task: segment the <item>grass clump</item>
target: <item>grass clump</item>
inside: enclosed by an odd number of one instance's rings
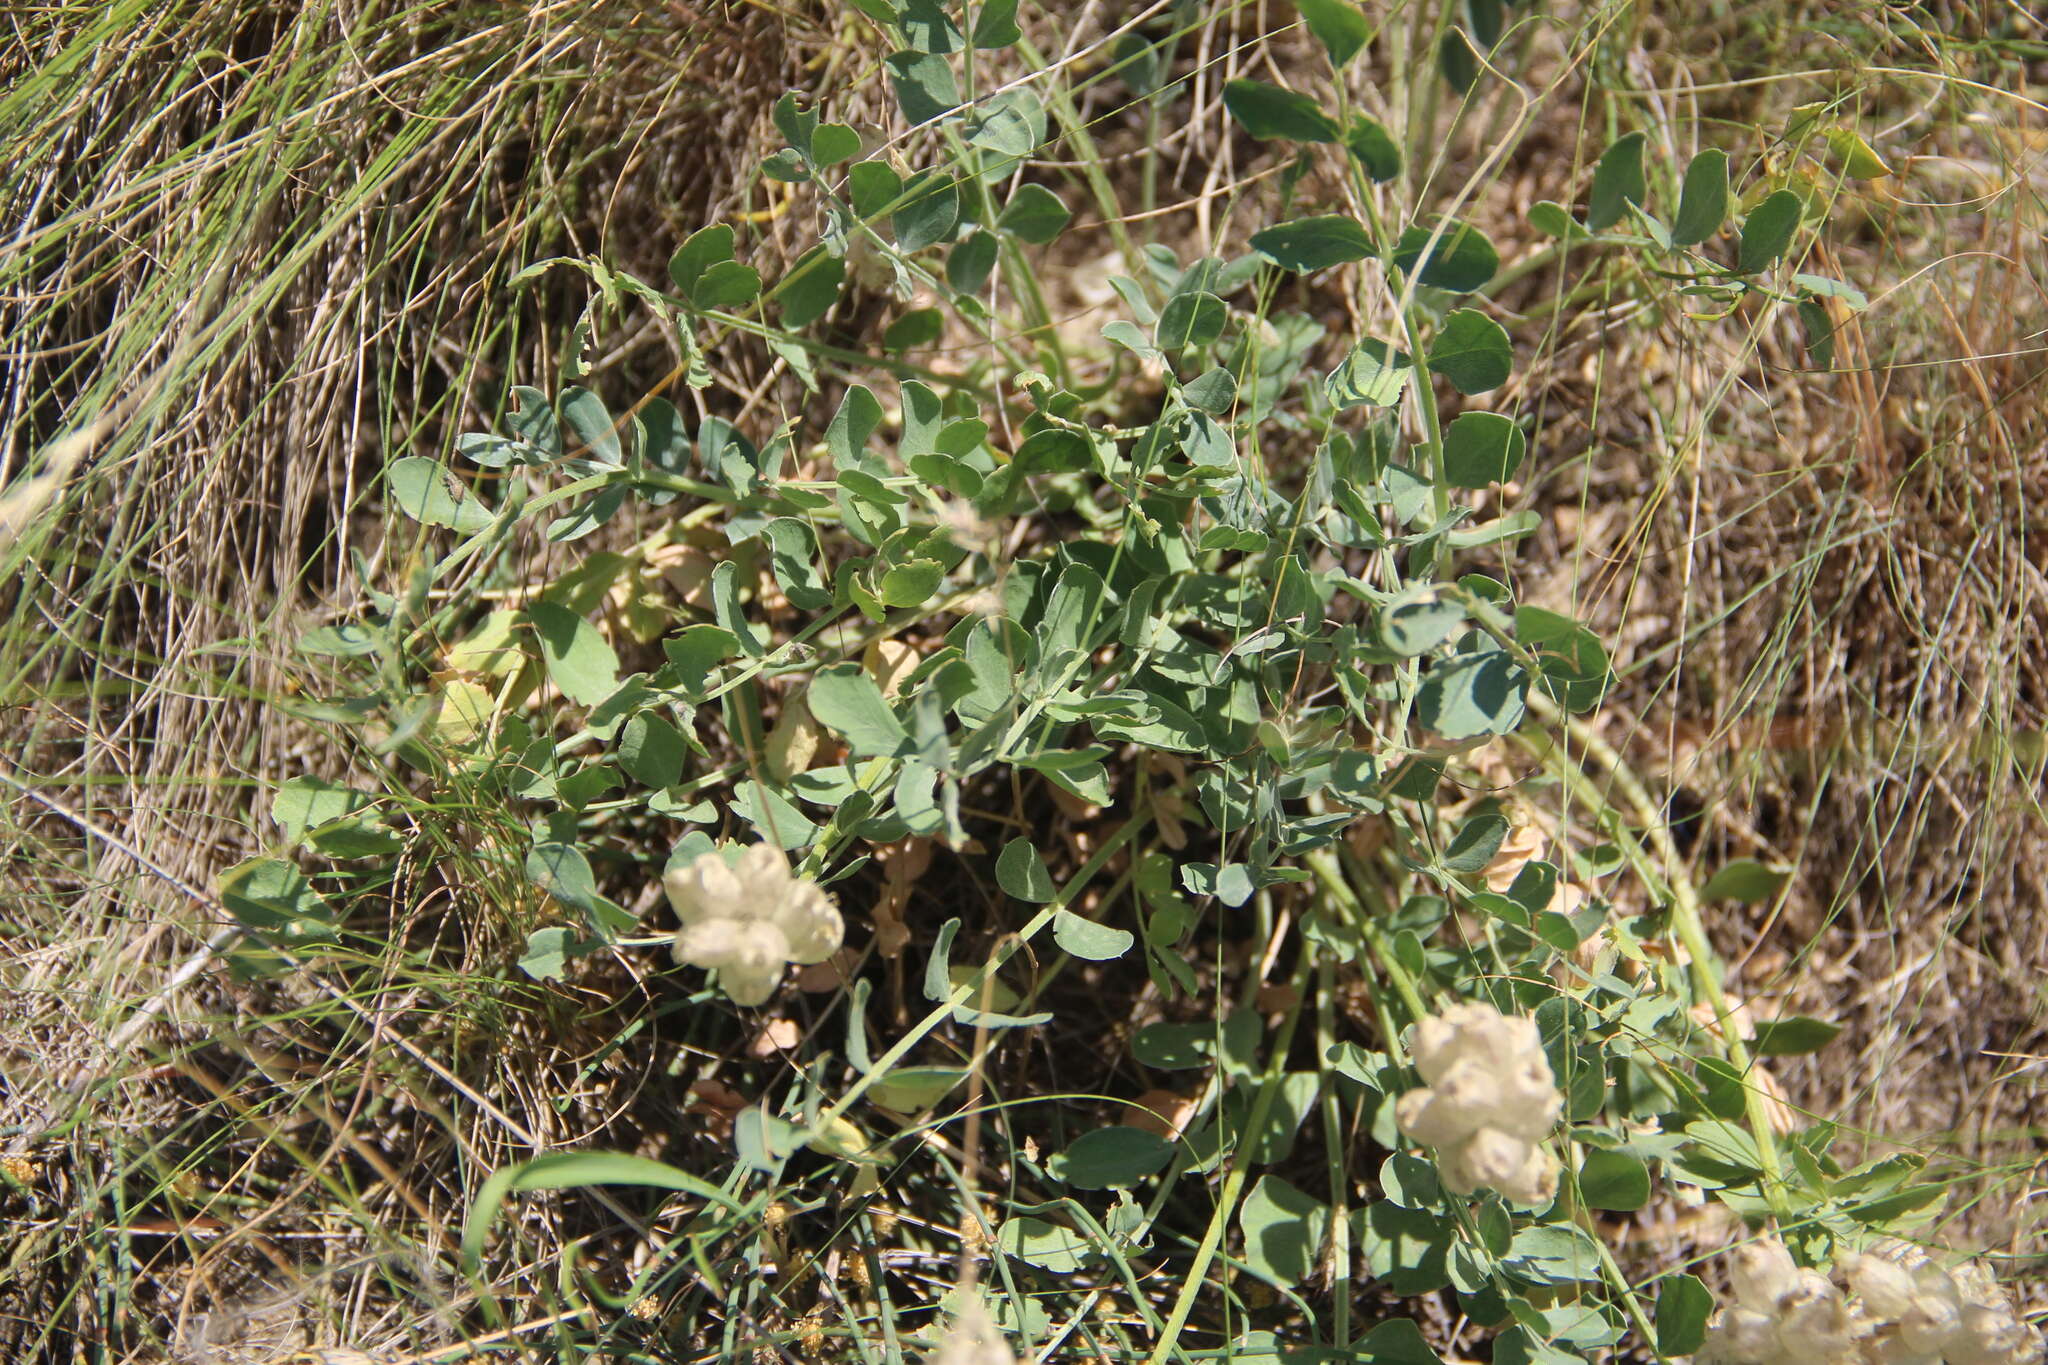
[[[83,348],[25,391],[17,611],[7,659],[27,716],[12,837],[25,888],[22,1038],[90,1040],[16,1089],[11,1181],[32,1225],[4,1288],[23,1348],[137,1359],[348,1346],[387,1357],[1337,1359],[1692,1354],[1708,1339],[1723,1243],[1769,1232],[1813,1276],[1898,1236],[2018,1257],[2032,1231],[1979,1214],[2027,1178],[2006,1136],[1883,1119],[1862,1078],[1901,1038],[1795,975],[1854,962],[1840,927],[1907,908],[1866,888],[1959,772],[2026,831],[2039,728],[2025,675],[1970,647],[1977,676],[1892,656],[1822,674],[1801,663],[1880,621],[1840,573],[1934,543],[1937,446],[1873,471],[1884,374],[1926,340],[1899,282],[1939,210],[1904,200],[1903,129],[1949,147],[1979,111],[1965,63],[2024,60],[2024,36],[1929,40],[1908,24],[1815,13],[1852,62],[1796,73],[1750,20],[1709,15],[1692,33],[1643,8],[1387,10],[1324,0],[1278,26],[1248,7],[1158,6],[1105,31],[1013,6],[862,5],[835,19],[692,24],[684,57],[587,78],[645,34],[642,16],[542,10],[472,32],[436,11],[392,30],[319,10],[270,20],[194,11],[236,37],[219,78],[65,75],[112,28],[51,16],[48,60],[10,97],[54,146],[100,87],[210,91],[220,109],[100,179],[90,156],[22,229],[36,327]],[[798,70],[748,90],[763,138],[659,233],[579,235],[646,162],[720,128],[691,79],[777,51]],[[277,529],[193,470],[154,485],[121,474],[220,421],[233,443],[296,430],[330,462]],[[2026,539],[1995,509],[1953,577],[1922,570],[1885,601],[1949,643],[2014,638],[2036,598],[1963,586]],[[128,205],[213,222],[169,267],[95,282],[78,215]],[[1540,1125],[1453,1063],[1442,1020],[1507,1017],[1557,1114]],[[254,546],[173,582],[134,568],[175,541],[183,498]],[[2033,476],[1981,365],[1960,382],[1999,423],[2014,475],[1969,485],[1991,510]],[[1959,875],[1931,947],[1978,957],[2004,906],[1964,913]],[[143,840],[184,801],[246,820],[234,838]],[[303,298],[326,323],[287,362],[263,355],[262,325]],[[1920,777],[1853,802],[1838,795],[1881,751]],[[1411,1047],[1462,1123],[1425,1134]],[[2039,208],[2019,170],[1977,206],[2005,223]],[[227,376],[266,396],[230,421],[195,388]],[[442,250],[428,229],[506,213],[518,225]],[[1682,55],[1712,39],[1727,77],[1677,90]],[[121,937],[149,905],[147,939],[99,964],[65,947]],[[346,421],[304,404],[338,373],[357,375]],[[1977,698],[1962,765],[1930,750]],[[352,260],[356,290],[314,295],[325,259]],[[325,158],[341,110],[368,167]],[[265,581],[323,594],[259,607]]]

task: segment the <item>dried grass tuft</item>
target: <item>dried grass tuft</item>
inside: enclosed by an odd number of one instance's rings
[[[740,217],[769,263],[813,241],[811,208],[752,175],[782,89],[829,90],[829,115],[892,137],[902,130],[840,8],[546,3],[507,9],[121,3],[20,16],[0,67],[0,126],[12,131],[0,255],[0,488],[0,582],[0,774],[14,783],[0,841],[17,907],[0,946],[0,1125],[35,1135],[34,1226],[0,1277],[0,1350],[24,1359],[118,1336],[135,1358],[215,1358],[242,1347],[356,1348],[401,1358],[451,1342],[469,1291],[427,1271],[454,1243],[477,1172],[555,1145],[599,1144],[701,1168],[724,1159],[741,1094],[731,1039],[621,1039],[656,999],[629,961],[601,961],[561,992],[506,986],[504,960],[541,908],[489,847],[490,814],[462,813],[468,844],[422,834],[385,909],[392,948],[360,1001],[301,982],[239,983],[209,964],[89,1099],[96,1122],[63,1133],[70,1077],[108,1065],[105,1043],[219,927],[211,875],[271,839],[261,794],[282,777],[348,765],[279,706],[295,670],[271,641],[354,601],[351,545],[389,582],[410,548],[383,540],[373,483],[383,463],[482,424],[506,382],[547,382],[585,298],[566,271],[515,290],[512,275],[547,256],[589,254],[657,279],[671,246],[706,220]],[[1794,30],[1937,78],[1872,100],[1919,158],[1814,265],[1870,288],[1878,304],[1844,329],[1837,374],[1813,375],[1801,338],[1752,314],[1701,324],[1620,285],[1553,311],[1542,270],[1500,300],[1534,365],[1508,394],[1543,423],[1530,494],[1550,528],[1521,562],[1524,596],[1573,606],[1619,646],[1615,736],[1668,786],[1701,874],[1736,855],[1798,864],[1785,904],[1759,916],[1727,908],[1716,935],[1753,1000],[1849,1022],[1841,1043],[1784,1074],[1792,1104],[1990,1163],[1964,1230],[2013,1251],[2040,1245],[2013,1187],[2039,1131],[2048,846],[2040,805],[2048,636],[2048,435],[2038,314],[2044,198],[2042,122],[1938,41],[1820,2]],[[1155,239],[1189,255],[1238,248],[1245,202],[1266,206],[1277,165],[1222,116],[1225,79],[1289,79],[1307,42],[1261,6],[1229,6],[1184,36],[1170,118],[1105,70],[1115,15],[1088,5],[1028,35],[1045,61],[1062,63],[1093,151],[1063,142],[1049,169],[1081,213],[1045,280],[1052,315],[1080,351],[1104,260]],[[1812,93],[1788,82],[1720,85],[1807,66],[1771,27],[1734,8],[1644,19],[1614,65],[1660,122],[1773,121]],[[1535,199],[1570,199],[1597,149],[1571,35],[1606,12],[1562,6],[1530,47],[1541,107],[1468,212],[1514,264],[1544,249],[1525,217]],[[591,1234],[584,1258],[614,1290],[631,1276],[631,1218],[579,1198],[534,1196],[517,1217],[529,1251]],[[1097,1044],[1141,1005],[1076,999],[1042,1073],[1005,1076],[1011,1091],[1098,1089]],[[777,360],[740,340],[711,358],[728,401],[778,418],[806,400]],[[605,379],[637,397],[668,373],[667,340],[645,327],[608,340]],[[1444,143],[1434,174],[1452,185],[1494,149],[1477,133]],[[891,304],[869,297],[842,306],[851,329],[885,325]],[[553,1289],[527,1263],[498,1285],[540,1303]],[[1381,75],[1358,66],[1352,92],[1375,112]],[[142,1311],[114,1326],[118,1290]],[[90,450],[60,443],[99,421]],[[532,578],[562,567],[535,546]],[[110,1211],[67,1224],[51,1208]]]

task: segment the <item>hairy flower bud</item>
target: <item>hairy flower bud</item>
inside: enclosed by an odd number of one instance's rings
[[[1402,1094],[1396,1106],[1396,1121],[1399,1128],[1417,1141],[1428,1146],[1447,1147],[1459,1142],[1472,1131],[1464,1111],[1435,1090],[1424,1088]]]
[[[1944,1356],[1955,1365],[2037,1365],[2043,1359],[2043,1343],[2040,1331],[2023,1323],[2007,1304],[1996,1308],[1971,1303],[1962,1308],[1958,1330],[1944,1346]]]
[[[1480,1128],[1455,1146],[1443,1150],[1440,1162],[1444,1184],[1455,1193],[1467,1194],[1483,1186],[1506,1192],[1528,1160],[1531,1145],[1494,1128]]]
[[[1843,1257],[1839,1266],[1853,1299],[1817,1270],[1797,1268],[1781,1244],[1768,1238],[1737,1250],[1729,1261],[1734,1303],[1716,1315],[1700,1358],[1725,1365],[2000,1365],[2039,1365],[2043,1355],[2040,1333],[2021,1322],[2001,1288],[1974,1262],[1946,1269],[1923,1250],[1893,1239],[1882,1239],[1866,1251]]]
[[[1726,1311],[1718,1329],[1725,1337],[1721,1344],[1731,1358],[1738,1360],[1762,1360],[1777,1352],[1776,1321],[1774,1314],[1743,1308],[1736,1308]]]
[[[1427,1017],[1418,1023],[1412,1049],[1416,1067],[1428,1085],[1438,1085],[1457,1062],[1472,1057],[1486,1064],[1531,1052],[1540,1053],[1540,1039],[1533,1019],[1522,1016],[1506,1016],[1484,1002],[1455,1005],[1440,1015]]]
[[[1928,1264],[1912,1275],[1912,1300],[1903,1312],[1896,1314],[1899,1337],[1907,1348],[1919,1354],[1932,1355],[1942,1353],[1962,1323],[1965,1308],[1952,1278],[1936,1266]]]
[[[1528,1157],[1508,1185],[1501,1187],[1501,1192],[1515,1202],[1532,1205],[1548,1204],[1557,1195],[1560,1167],[1557,1159],[1544,1145],[1531,1145]]]
[[[1491,1125],[1530,1141],[1538,1140],[1553,1129],[1562,1113],[1563,1097],[1556,1085],[1547,1061],[1540,1052],[1524,1056],[1517,1064],[1496,1069],[1498,1083],[1490,1114]]]
[[[1779,1336],[1782,1352],[1795,1360],[1843,1360],[1849,1355],[1852,1330],[1851,1319],[1840,1291],[1825,1276],[1814,1270],[1801,1270],[1794,1288],[1779,1301]]]
[[[1737,1302],[1745,1307],[1765,1311],[1771,1310],[1797,1286],[1799,1272],[1786,1248],[1776,1239],[1766,1238],[1736,1249],[1731,1258],[1729,1268],[1730,1281]]]
[[[1850,1285],[1870,1312],[1883,1318],[1900,1319],[1912,1309],[1915,1293],[1914,1276],[1903,1267],[1884,1257],[1860,1252],[1846,1259],[1844,1265]]]

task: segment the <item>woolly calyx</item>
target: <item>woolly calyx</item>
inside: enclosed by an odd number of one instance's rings
[[[1545,1203],[1556,1194],[1558,1172],[1557,1160],[1540,1144],[1562,1112],[1562,1103],[1532,1018],[1504,1016],[1489,1004],[1462,1004],[1418,1022],[1412,1045],[1415,1064],[1427,1085],[1403,1095],[1396,1106],[1397,1125],[1415,1141],[1437,1148],[1444,1185],[1462,1195],[1489,1186],[1519,1204]]]
[[[1731,1303],[1716,1315],[1699,1358],[1708,1365],[1983,1365],[2040,1365],[2044,1354],[2041,1334],[2021,1320],[2003,1291],[1976,1262],[1945,1269],[1924,1252],[1894,1240],[1880,1242],[1868,1252],[1844,1256],[1839,1266],[1853,1297],[1848,1297],[1821,1272],[1798,1269],[1780,1243],[1768,1239],[1743,1247],[1730,1258]]]
[[[673,949],[678,963],[718,970],[721,987],[737,1005],[757,1006],[769,1000],[787,962],[808,965],[826,960],[843,942],[843,922],[830,896],[813,882],[793,876],[784,853],[770,845],[759,844],[746,849],[732,867],[715,850],[664,874],[663,886],[682,924]]]
[[[1459,1143],[1440,1152],[1444,1183],[1458,1193],[1469,1193],[1481,1186],[1503,1189],[1514,1181],[1527,1161],[1531,1148],[1529,1144],[1496,1129],[1481,1128]]]
[[[1771,1311],[1799,1285],[1799,1271],[1784,1245],[1775,1239],[1766,1238],[1737,1248],[1730,1257],[1729,1274],[1732,1288],[1738,1304],[1761,1311]]]
[[[1795,1287],[1778,1302],[1778,1338],[1783,1356],[1793,1361],[1845,1359],[1851,1351],[1852,1321],[1842,1294],[1825,1276],[1813,1270],[1802,1270]]]
[[[1492,1128],[1481,1128],[1458,1144],[1440,1150],[1440,1170],[1445,1186],[1457,1194],[1469,1194],[1482,1187],[1491,1187],[1518,1204],[1545,1204],[1556,1195],[1559,1167],[1555,1157],[1543,1147]]]
[[[1533,1017],[1503,1015],[1491,1005],[1476,1002],[1454,1005],[1439,1015],[1426,1017],[1417,1024],[1412,1050],[1416,1067],[1427,1085],[1437,1086],[1457,1063],[1471,1057],[1487,1063],[1532,1053],[1541,1057],[1540,1037]]]
[[[1722,1311],[1717,1317],[1701,1354],[1706,1360],[1761,1361],[1775,1358],[1777,1352],[1776,1319],[1769,1313],[1738,1307]]]
[[[1418,1142],[1431,1147],[1448,1148],[1462,1141],[1472,1130],[1463,1109],[1437,1091],[1422,1087],[1402,1095],[1396,1105],[1396,1120],[1399,1128]]]
[[[1699,1357],[1702,1362],[1726,1362],[1730,1365],[1847,1365],[1856,1359],[1855,1322],[1839,1289],[1822,1274],[1797,1267],[1780,1241],[1767,1238],[1738,1249],[1731,1257],[1729,1271],[1734,1303],[1715,1315]]]
[[[1859,1296],[1866,1310],[1881,1318],[1898,1320],[1913,1310],[1916,1293],[1915,1276],[1903,1266],[1883,1256],[1861,1253],[1846,1258],[1843,1264],[1851,1286]]]
[[[1858,1300],[1865,1357],[1889,1365],[1920,1365],[1943,1360],[1949,1365],[2038,1365],[2044,1355],[2041,1333],[2021,1320],[2007,1295],[1978,1262],[1966,1262],[1947,1270],[1918,1248],[1887,1238],[1867,1252],[1845,1259],[1843,1270]]]

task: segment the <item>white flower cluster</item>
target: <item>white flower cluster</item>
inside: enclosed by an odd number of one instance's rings
[[[1938,1359],[1950,1365],[2036,1365],[2044,1356],[2043,1334],[2020,1319],[2007,1295],[1980,1264],[1970,1261],[1948,1270],[1904,1243],[1888,1240],[1873,1251],[1847,1259],[1846,1275],[1859,1300],[1863,1357],[1875,1365],[1933,1365]]]
[[[1521,1204],[1544,1203],[1556,1194],[1558,1163],[1541,1142],[1560,1117],[1562,1103],[1533,1018],[1504,1015],[1486,1003],[1461,1004],[1419,1022],[1412,1047],[1415,1064],[1428,1087],[1409,1092],[1397,1103],[1396,1120],[1403,1132],[1438,1151],[1442,1181],[1454,1193],[1467,1194],[1484,1185]]]
[[[794,877],[784,853],[769,844],[757,844],[742,852],[736,866],[729,866],[722,855],[713,851],[666,873],[662,883],[682,923],[673,952],[678,963],[718,969],[721,986],[735,1003],[754,1007],[768,1001],[787,963],[812,964],[826,960],[843,943],[843,923],[831,897],[811,881]]]
[[[1717,1312],[1698,1357],[1703,1365],[1819,1365],[1855,1360],[1854,1324],[1841,1291],[1823,1273],[1797,1267],[1782,1244],[1774,1239],[1765,1239],[1737,1248],[1730,1257],[1729,1272],[1734,1304]]]
[[[2041,1334],[2021,1321],[2003,1290],[1974,1262],[1948,1270],[1904,1243],[1886,1242],[1876,1252],[1851,1255],[1841,1262],[1852,1296],[1816,1270],[1797,1268],[1781,1242],[1768,1238],[1735,1251],[1729,1271],[1734,1303],[1717,1313],[1699,1357],[1703,1365],[1991,1365],[2038,1365],[2044,1355]]]
[[[1017,1359],[1004,1336],[978,1295],[969,1288],[963,1288],[964,1302],[953,1323],[934,1351],[925,1357],[925,1365],[1017,1365]]]

